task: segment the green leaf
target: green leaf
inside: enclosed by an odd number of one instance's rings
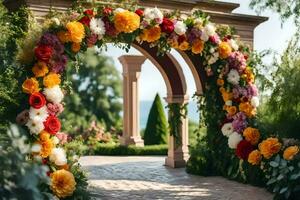
[[[279,193],[282,194],[288,190],[288,187],[285,187],[281,189]]]
[[[267,185],[270,185],[276,182],[276,180],[277,179],[274,178],[270,179],[267,183]]]
[[[277,178],[278,181],[282,180],[284,177],[284,175],[280,174]]]
[[[279,163],[275,161],[271,161],[270,164],[270,166],[275,168],[279,166]]]

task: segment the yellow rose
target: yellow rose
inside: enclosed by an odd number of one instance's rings
[[[46,75],[49,71],[47,66],[46,63],[42,62],[37,62],[39,63],[36,63],[32,69],[33,74],[34,72],[35,77],[42,77]]]
[[[280,151],[282,145],[278,140],[277,138],[269,138],[261,142],[258,146],[260,151],[263,156],[267,159],[271,158],[272,156]]]
[[[77,43],[81,43],[83,38],[84,38],[85,34],[85,30],[83,24],[82,24],[79,22],[74,21],[72,22],[67,23],[66,27],[70,36],[70,40],[73,42]]]
[[[44,77],[43,81],[43,85],[48,88],[51,88],[55,86],[60,84],[61,82],[60,75],[55,73],[52,73],[48,74],[48,75]]]
[[[75,53],[79,52],[81,47],[81,43],[72,43],[72,44],[71,48],[74,53]]]
[[[144,29],[142,34],[141,35],[141,39],[144,41],[146,41],[150,43],[151,42],[153,42],[160,39],[161,32],[161,28],[158,26],[156,26],[148,29]]]
[[[139,28],[140,24],[140,18],[136,13],[126,10],[121,12],[116,13],[114,19],[114,23],[115,27],[118,32],[130,33],[133,32]]]
[[[189,46],[189,43],[187,41],[183,41],[183,43],[182,41],[178,47],[178,49],[184,51],[188,50]]]
[[[248,162],[253,165],[259,165],[261,161],[262,157],[261,153],[257,150],[255,150],[251,152],[248,157]]]
[[[284,153],[283,154],[283,158],[286,160],[292,160],[294,159],[294,155],[295,157],[299,152],[299,147],[295,145],[296,146],[291,146],[285,149]]]
[[[37,82],[36,78],[29,78],[31,79],[27,79],[23,82],[22,87],[24,93],[31,94],[39,91],[40,90],[38,80]]]
[[[232,52],[232,49],[230,45],[226,42],[221,42],[219,45],[219,54],[220,58],[224,59],[228,57]]]
[[[258,142],[260,138],[260,134],[259,130],[251,127],[246,128],[243,132],[243,135],[247,141],[251,143],[252,145],[256,145]]]
[[[204,42],[202,40],[198,39],[194,41],[192,47],[192,52],[195,54],[201,54],[204,48]]]
[[[76,184],[75,179],[72,173],[64,169],[60,169],[52,173],[50,178],[51,178],[50,188],[56,196],[60,198],[64,198],[72,195],[74,191],[76,188]]]

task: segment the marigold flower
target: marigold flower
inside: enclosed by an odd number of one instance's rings
[[[40,141],[44,141],[50,139],[50,135],[47,131],[43,130],[42,133],[41,131],[39,135]]]
[[[186,41],[184,41],[180,43],[178,47],[178,49],[184,51],[188,50],[189,46],[189,43]]]
[[[259,130],[251,127],[246,128],[243,132],[243,135],[247,141],[248,141],[253,145],[257,144],[260,138],[260,134]]]
[[[52,173],[50,178],[51,178],[50,188],[56,196],[60,198],[64,198],[72,195],[75,189],[76,184],[75,179],[72,173],[64,169],[60,169]]]
[[[204,48],[204,42],[202,40],[198,39],[194,41],[192,45],[192,49],[191,49],[194,54],[201,54]]]
[[[61,82],[60,75],[55,73],[52,73],[48,74],[48,75],[44,77],[43,81],[43,85],[48,88],[51,88],[55,86],[60,84]]]
[[[115,27],[118,32],[130,33],[138,29],[140,25],[140,18],[136,13],[126,10],[121,12],[116,13],[114,19],[114,23]]]
[[[70,40],[73,42],[78,43],[82,42],[83,37],[84,39],[85,34],[85,30],[83,24],[79,22],[74,21],[72,22],[67,23],[66,27],[70,36]]]
[[[226,42],[221,42],[219,45],[219,54],[220,58],[224,59],[228,57],[232,52],[232,49],[230,45]]]
[[[39,85],[39,84],[36,78],[30,78],[28,79],[27,79],[23,82],[22,87],[24,93],[31,94],[39,91],[40,90]]]
[[[225,102],[232,99],[233,98],[233,94],[230,92],[224,91],[223,93],[222,91],[222,95],[224,102]]]
[[[236,106],[228,106],[227,105],[226,110],[230,116],[232,116],[236,114],[237,110]]]
[[[71,48],[74,53],[75,53],[79,52],[81,47],[81,43],[72,43],[72,44]]]
[[[263,156],[267,159],[271,158],[272,156],[280,151],[282,145],[278,140],[277,138],[269,138],[261,142],[258,146],[260,151]]]
[[[241,104],[240,102],[239,109],[240,111],[245,113],[247,116],[247,117],[251,117],[255,115],[256,113],[256,109],[252,107],[250,103],[248,102],[242,102]]]
[[[251,152],[248,157],[248,162],[253,165],[259,165],[261,161],[262,157],[262,156],[259,150],[255,150]]]
[[[152,42],[156,41],[156,40],[160,39],[161,32],[161,28],[159,26],[155,26],[153,27],[148,29],[144,29],[142,35],[141,33],[141,38],[143,41]]]
[[[250,68],[246,68],[244,71],[244,73],[242,77],[245,79],[247,83],[254,83],[255,76],[254,75]]]
[[[65,31],[59,31],[57,34],[57,36],[62,43],[70,42],[71,40],[69,32]]]
[[[36,63],[32,69],[33,74],[34,72],[35,77],[42,77],[46,75],[49,71],[49,70],[45,62],[39,62],[37,63]]]
[[[296,145],[292,146],[291,146],[285,149],[283,154],[283,158],[286,160],[293,160],[295,156],[299,153],[299,147]]]
[[[52,150],[54,147],[53,141],[49,138],[48,139],[44,139],[48,136],[46,135],[42,135],[42,136],[44,140],[40,140],[41,149],[40,154],[40,155],[42,158],[46,158],[50,155]]]
[[[217,79],[217,85],[219,86],[223,86],[224,84],[224,80],[222,79]]]

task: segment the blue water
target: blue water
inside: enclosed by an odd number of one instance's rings
[[[147,126],[146,125],[148,117],[150,110],[151,107],[153,102],[151,101],[140,101],[140,128],[143,129]],[[198,121],[198,117],[199,115],[197,111],[197,105],[196,103],[191,101],[188,105],[188,116],[189,120],[195,121],[196,122]],[[164,101],[163,103],[164,107],[167,105]],[[167,110],[165,107],[165,111],[167,117]]]

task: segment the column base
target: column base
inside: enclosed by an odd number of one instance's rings
[[[185,167],[188,159],[184,159],[176,160],[173,158],[167,157],[165,160],[165,165],[172,168],[181,168]]]
[[[132,145],[138,147],[144,147],[144,140],[139,137],[129,137],[131,138],[125,137],[127,138],[121,137],[119,140],[121,145],[123,146],[127,146]]]

